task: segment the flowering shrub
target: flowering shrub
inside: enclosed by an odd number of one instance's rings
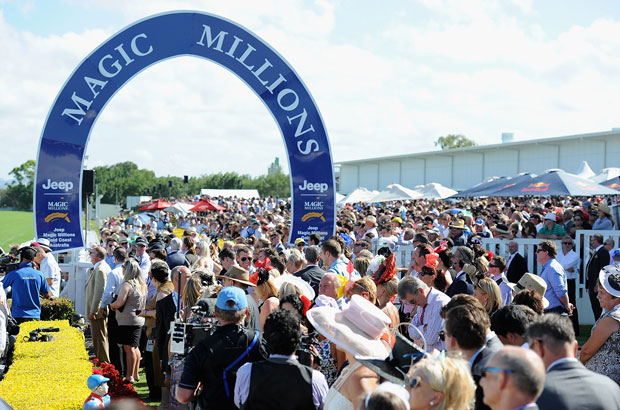
[[[93,363],[95,367],[93,370],[93,374],[100,374],[109,379],[108,385],[109,387],[109,393],[111,400],[122,399],[135,399],[140,401],[140,399],[132,384],[124,380],[117,369],[112,364],[104,363],[100,363],[97,359],[93,359]]]
[[[42,299],[41,302],[41,314],[40,316],[42,321],[51,320],[70,320],[72,315],[74,312],[74,306],[72,301],[66,298],[56,298],[52,300]]]
[[[43,409],[50,410],[81,409],[84,401],[90,393],[86,383],[87,378],[92,374],[92,365],[88,359],[83,334],[76,329],[71,327],[67,321],[33,321],[21,324],[21,330],[17,338],[13,363],[5,377],[0,383],[0,396],[17,410],[28,409]],[[48,342],[24,342],[23,337],[39,327],[58,327],[60,331],[52,334],[55,340]]]

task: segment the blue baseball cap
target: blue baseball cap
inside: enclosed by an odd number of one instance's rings
[[[87,380],[87,385],[90,390],[94,389],[103,383],[105,383],[111,380],[99,374],[94,374],[90,376],[89,376]]]
[[[620,258],[620,248],[617,248],[612,251],[612,257],[615,258]]]
[[[235,311],[246,309],[248,307],[246,294],[242,289],[235,287],[224,287],[220,292],[217,297],[216,303],[216,307],[222,310]]]
[[[477,225],[481,226],[485,226],[485,222],[484,219],[480,218],[479,218],[475,220],[474,224]]]

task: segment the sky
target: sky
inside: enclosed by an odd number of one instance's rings
[[[620,3],[616,1],[542,0],[445,0],[373,1],[368,0],[312,1],[290,0],[233,1],[119,0],[91,1],[86,0],[0,1],[0,179],[9,179],[9,170],[36,156],[43,125],[54,99],[77,65],[93,50],[123,28],[150,15],[173,10],[197,10],[225,17],[256,33],[289,62],[306,84],[322,115],[330,140],[333,162],[435,150],[434,141],[446,134],[462,134],[482,145],[500,143],[502,132],[514,132],[515,141],[611,130],[620,126],[618,99],[620,95]],[[287,172],[287,161],[280,131],[264,104],[243,82],[227,70],[201,58],[182,57],[155,64],[132,79],[110,101],[92,129],[87,150],[87,168],[130,160],[160,175],[199,175],[232,171],[255,176],[263,174],[277,156]]]

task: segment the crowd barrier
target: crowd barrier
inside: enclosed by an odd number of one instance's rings
[[[586,274],[586,267],[592,252],[589,245],[591,237],[596,234],[601,234],[604,240],[610,238],[614,240],[615,247],[620,247],[620,230],[578,230],[575,236],[575,251],[580,257],[580,270],[577,285],[576,304],[579,311],[579,320],[581,324],[593,324],[594,320],[588,295],[585,288]],[[537,274],[541,271],[541,266],[536,260],[536,250],[539,243],[546,239],[517,239],[487,238],[483,241],[483,247],[497,255],[509,259],[508,242],[515,241],[518,245],[518,252],[526,259],[529,272]],[[414,249],[413,246],[397,246],[394,251],[396,255],[396,267],[401,268],[408,268],[411,262]],[[378,240],[372,244],[372,252],[376,254],[377,250],[383,246],[389,246],[390,242]],[[554,240],[559,253],[561,251],[561,240]]]

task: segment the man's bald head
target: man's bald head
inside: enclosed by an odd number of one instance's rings
[[[178,292],[182,291],[185,287],[187,281],[191,275],[191,271],[187,267],[183,266],[178,266],[173,268],[171,272],[171,280],[173,283],[175,291]]]
[[[319,295],[323,295],[331,297],[334,299],[338,299],[338,293],[337,291],[340,286],[340,282],[338,277],[339,276],[333,273],[326,273],[321,280],[319,287]]]

